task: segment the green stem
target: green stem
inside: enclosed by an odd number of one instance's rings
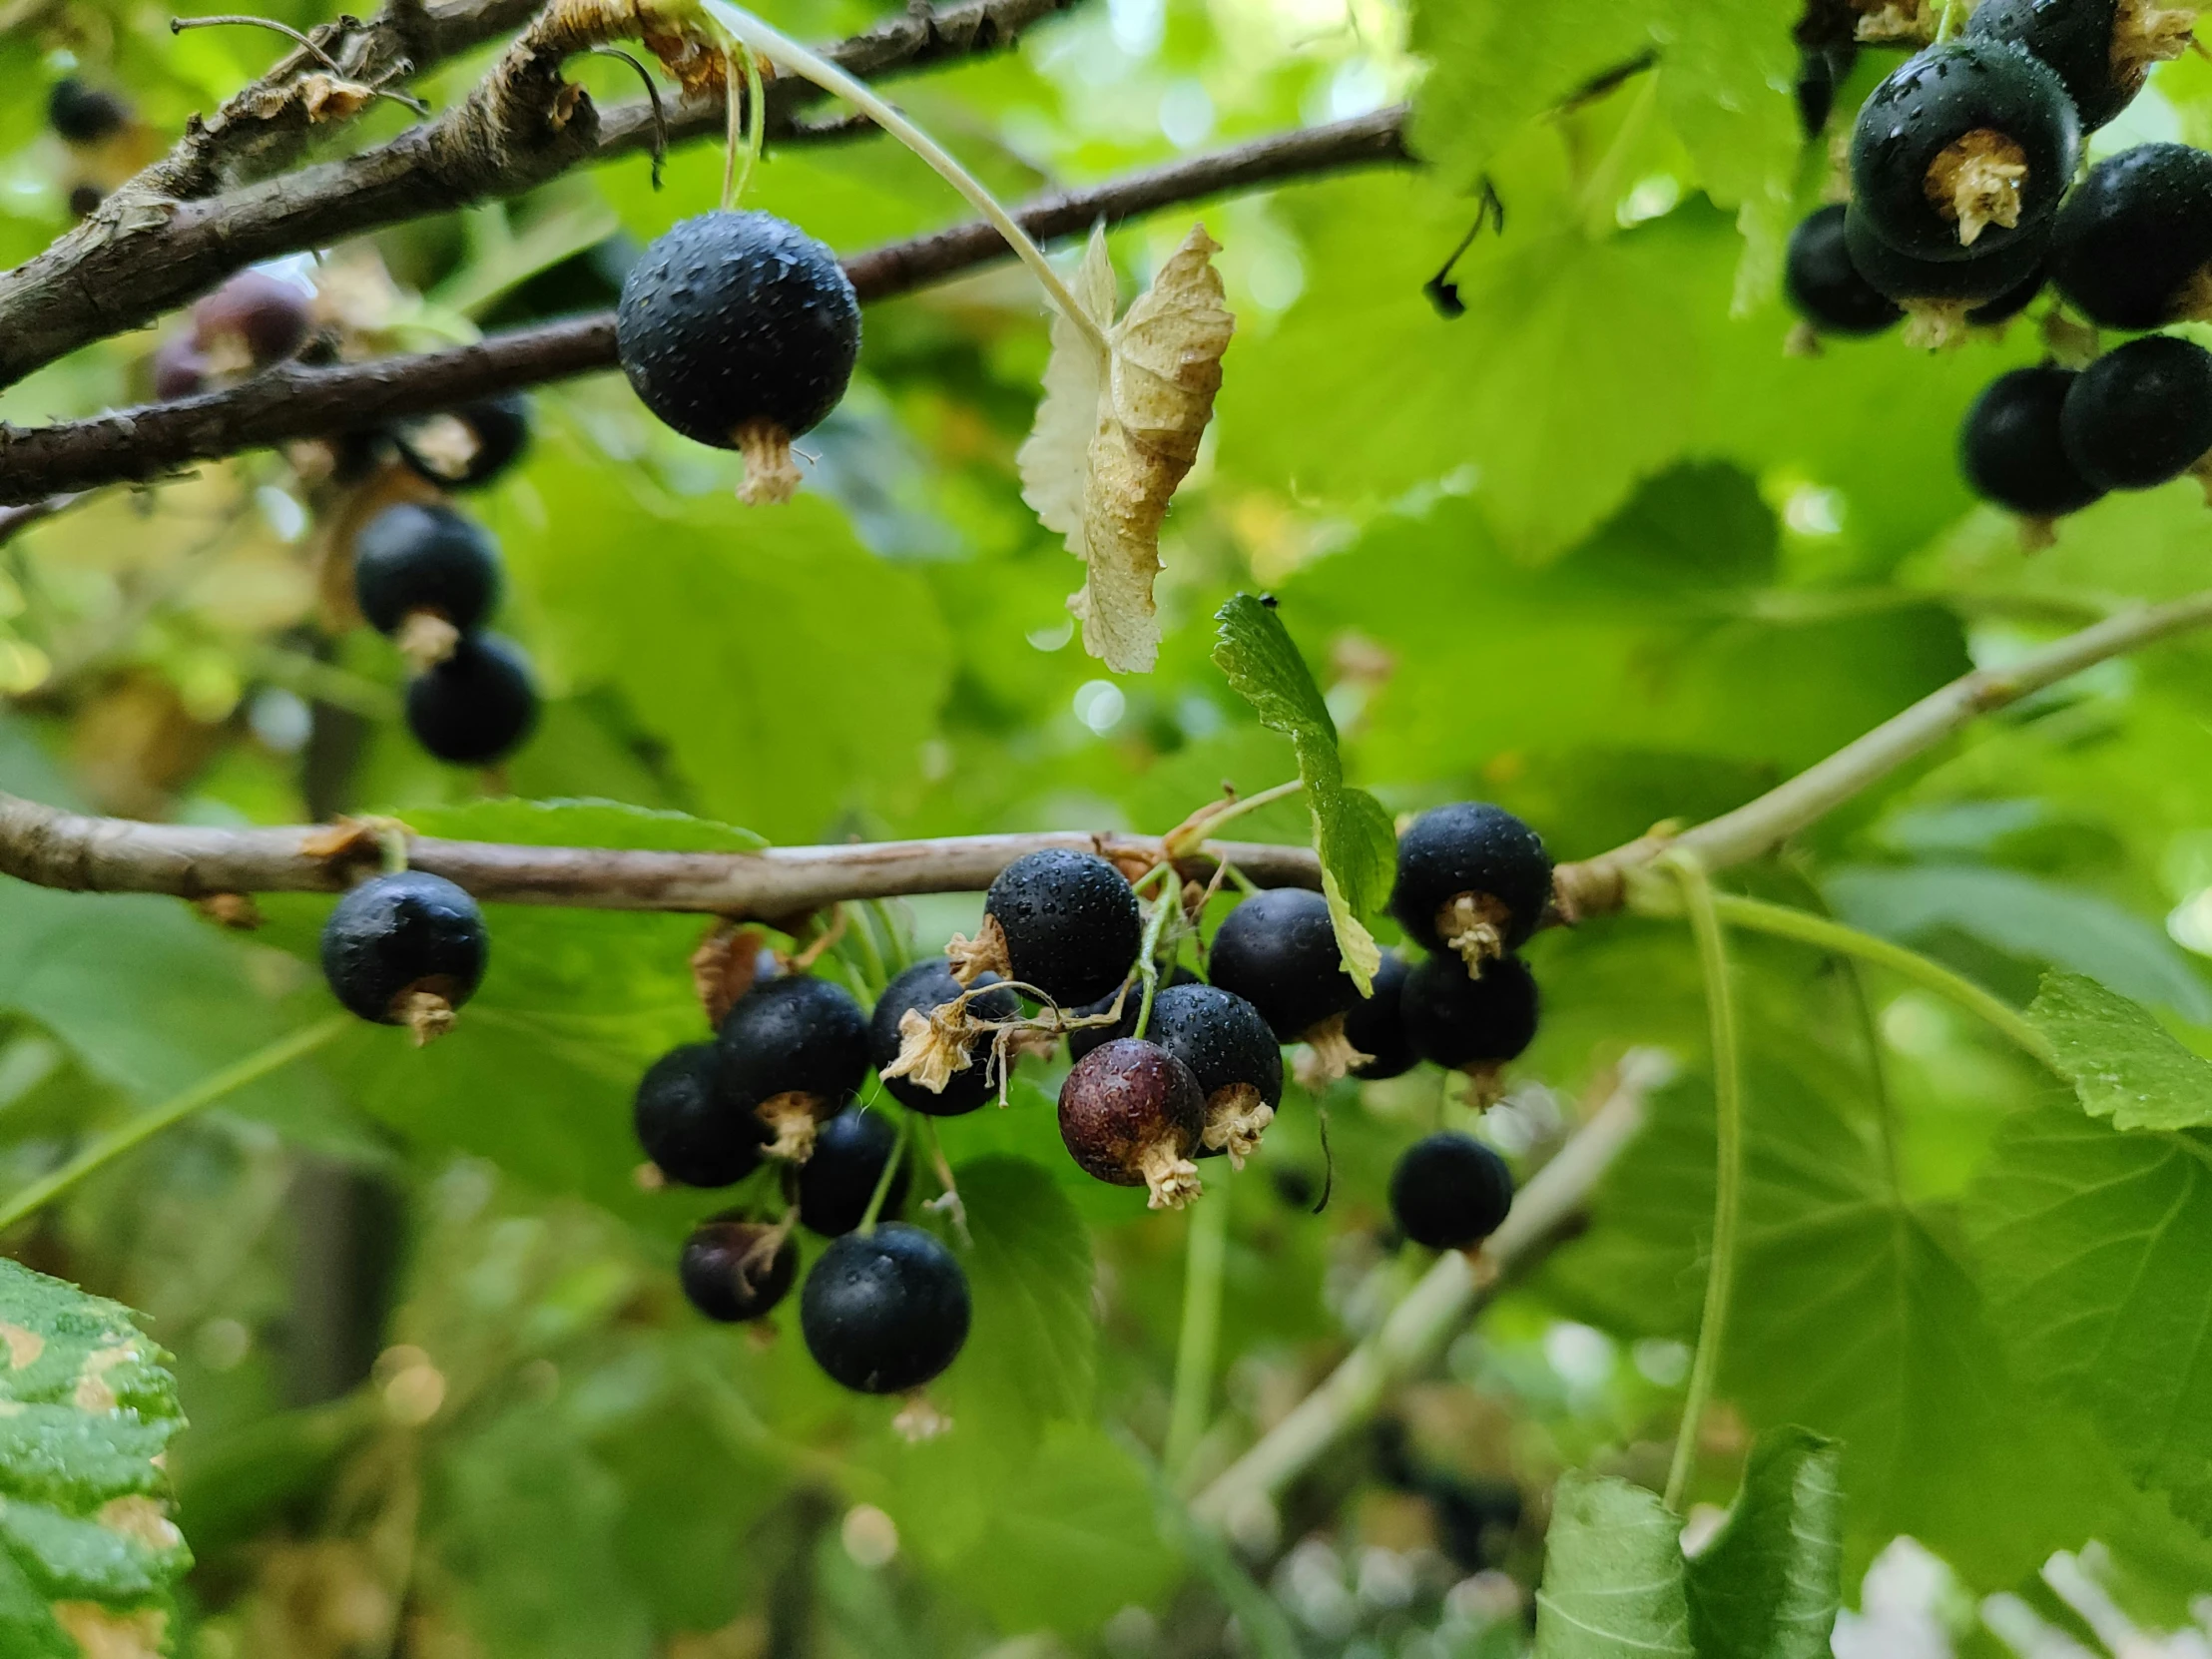
[[[160,1105],[105,1134],[64,1165],[16,1194],[0,1211],[0,1230],[10,1227],[47,1205],[86,1177],[107,1166],[181,1120],[239,1090],[266,1077],[331,1041],[354,1022],[350,1015],[339,1014],[290,1034],[194,1085]]]
[[[1279,785],[1255,795],[1223,803],[1188,826],[1189,834],[1171,834],[1165,850],[1170,858],[1181,856],[1215,835],[1222,827],[1238,819],[1303,791],[1306,787],[1303,778]]]
[[[1160,978],[1158,958],[1167,918],[1171,911],[1179,911],[1181,907],[1181,892],[1172,885],[1157,896],[1144,933],[1139,963],[1143,986],[1142,999],[1132,1034],[1140,1038],[1146,1034]]]
[[[1181,1475],[1207,1424],[1218,1346],[1229,1219],[1229,1167],[1225,1159],[1208,1202],[1195,1207],[1187,1237],[1184,1299],[1176,1359],[1171,1412],[1164,1461],[1172,1477]]]
[[[864,1236],[872,1233],[908,1144],[912,1121],[909,1114],[900,1111],[897,1120],[897,1132],[895,1140],[856,1231]]]
[[[847,937],[852,941],[863,976],[866,980],[872,997],[879,994],[889,980],[883,956],[874,937],[871,921],[864,909],[847,905],[848,925]]]
[[[1936,43],[1940,44],[1949,40],[1956,32],[1963,10],[1959,0],[1944,0],[1936,38]]]
[[[1712,1394],[1724,1343],[1732,1293],[1744,1163],[1743,1103],[1739,1030],[1721,909],[1704,866],[1693,857],[1677,852],[1664,859],[1680,886],[1699,956],[1707,994],[1714,1079],[1717,1148],[1715,1202],[1709,1271],[1694,1360],[1664,1495],[1668,1508],[1679,1514],[1695,1458],[1700,1423]]]

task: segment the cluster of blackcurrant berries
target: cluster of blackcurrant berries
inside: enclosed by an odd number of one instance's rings
[[[68,201],[72,216],[82,219],[92,213],[104,198],[103,183],[112,174],[128,172],[136,157],[102,153],[120,149],[128,152],[127,136],[133,128],[132,107],[117,94],[70,75],[56,81],[49,93],[47,109],[49,127],[71,151],[73,170],[85,174],[71,181]]]
[[[1907,317],[1911,342],[1946,344],[1966,325],[1992,325],[2015,315],[2049,285],[2092,326],[2140,332],[2212,312],[2212,157],[2181,144],[2145,143],[2100,163],[2075,184],[2083,135],[2116,118],[2140,89],[2151,63],[2177,55],[2190,42],[2194,8],[2157,8],[2132,0],[1981,0],[1961,35],[1925,48],[1888,76],[1862,106],[1850,139],[1850,205],[1820,209],[1793,234],[1787,261],[1787,289],[1811,332],[1864,336]],[[2194,469],[2212,448],[2212,353],[2180,337],[2153,335],[2122,345],[2080,370],[2049,364],[2000,376],[1969,411],[1961,436],[1962,469],[1977,494],[2028,519],[2038,540],[2053,520],[2115,489],[2146,489]]]

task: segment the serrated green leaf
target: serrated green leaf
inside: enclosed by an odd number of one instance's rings
[[[974,1323],[962,1358],[939,1387],[955,1422],[968,1421],[978,1433],[1031,1439],[1053,1420],[1082,1418],[1091,1409],[1098,1336],[1091,1306],[1093,1266],[1089,1233],[1071,1201],[1046,1169],[1024,1158],[993,1154],[964,1163],[954,1172],[973,1244],[959,1253],[970,1284]]]
[[[2041,990],[2029,1009],[2029,1017],[2052,1041],[2059,1071],[2071,1082],[2083,1109],[2123,1130],[2168,1130],[2212,1126],[2212,1064],[2187,1049],[2142,1008],[2082,975],[2053,972],[2045,976]]]
[[[1841,1448],[1837,1442],[1794,1426],[1763,1433],[1751,1450],[1740,1495],[1721,1530],[1688,1566],[1687,1582],[1691,1620],[1699,1659],[1821,1659],[1830,1653],[1832,1631],[1840,1603],[1844,1497],[1840,1484]]]
[[[410,809],[402,818],[418,834],[532,845],[568,845],[649,850],[737,852],[759,850],[769,844],[765,838],[748,830],[676,812],[648,809],[613,801],[492,799],[458,806]]]
[[[1657,1494],[1621,1479],[1569,1472],[1557,1484],[1546,1542],[1543,1578],[1537,1593],[1536,1659],[1692,1659],[1691,1630],[1678,1518],[1669,1513]]]

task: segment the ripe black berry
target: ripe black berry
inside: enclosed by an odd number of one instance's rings
[[[1784,284],[1792,306],[1820,332],[1863,336],[1879,332],[1899,321],[1904,313],[1896,303],[1866,280],[1850,260],[1845,244],[1845,207],[1837,205],[1820,208],[1798,225],[1789,241]]]
[[[2046,365],[2009,371],[1987,386],[1967,413],[1960,434],[1960,464],[1969,486],[1981,497],[2029,519],[2048,520],[2075,511],[2097,499],[2104,492],[2081,475],[2065,451],[2060,434],[2060,410],[2077,373],[2057,366]]]
[[[2212,448],[2212,351],[2174,335],[2146,335],[2113,349],[2081,371],[2066,396],[2060,424],[2065,451],[2085,478],[2107,489],[2145,489],[2191,470]]]
[[[2053,278],[2061,294],[2091,320],[2103,326],[2139,331],[2208,312],[2212,299],[2212,155],[2182,144],[2158,143],[2135,146],[2094,165],[2060,211],[2054,225],[2050,260]]]
[[[1344,968],[1327,903],[1321,894],[1306,889],[1280,888],[1261,892],[1240,903],[1221,924],[1211,945],[1209,965],[1213,983],[1251,1002],[1282,1042],[1307,1042],[1313,1046],[1322,1071],[1340,1076],[1356,1061],[1343,1036],[1344,1018],[1359,999],[1358,987]]]
[[[1512,1175],[1497,1153],[1472,1137],[1457,1132],[1440,1132],[1425,1137],[1406,1150],[1393,1169],[1389,1189],[1390,1209],[1399,1231],[1414,1242],[1433,1249],[1464,1249],[1488,1237],[1505,1221],[1513,1196]]]
[[[754,986],[729,1009],[718,1034],[725,1086],[743,1109],[756,1112],[777,1136],[770,1155],[804,1162],[813,1147],[817,1125],[836,1114],[860,1082],[868,1064],[867,1020],[850,994],[827,980],[796,974]]]
[[[374,1022],[409,1026],[419,1045],[451,1028],[456,1010],[473,996],[485,969],[489,943],[483,917],[473,897],[453,882],[422,870],[404,870],[365,879],[342,895],[323,927],[320,943],[321,966],[332,992],[350,1012]]]
[[[1178,1208],[1199,1196],[1201,1188],[1191,1159],[1201,1146],[1207,1123],[1205,1094],[1188,1068],[1158,1045],[1142,1039],[1122,1038],[1104,1044],[1075,1065],[1065,1079],[1058,1100],[1058,1120],[1064,1145],[1077,1164],[1091,1176],[1114,1185],[1148,1187],[1150,1208]]]
[[[1867,100],[1855,125],[1850,154],[1854,208],[1889,247],[1924,260],[1957,261],[1997,252],[2051,216],[2072,179],[2081,136],[2078,119],[2058,77],[2024,48],[2003,40],[1969,36],[1929,47],[1892,73]]]
[[[750,1220],[735,1210],[702,1222],[687,1240],[680,1259],[679,1278],[687,1298],[704,1316],[727,1324],[761,1319],[787,1296],[797,1276],[799,1253],[788,1229]]]
[[[1809,139],[1827,128],[1837,90],[1848,80],[1857,60],[1858,49],[1855,42],[1819,43],[1801,41],[1799,74],[1794,89],[1803,131]]]
[[[978,1028],[984,1022],[1005,1022],[1019,1016],[1019,1001],[1010,989],[985,990],[999,983],[996,974],[981,973],[970,987],[962,987],[943,958],[919,961],[893,978],[879,999],[868,1023],[869,1058],[891,1094],[904,1106],[934,1116],[956,1116],[980,1107],[994,1093],[991,1034]],[[985,994],[965,995],[970,988]]]
[[[409,681],[406,699],[407,722],[416,740],[434,757],[456,765],[485,765],[505,756],[524,741],[537,721],[538,701],[527,660],[516,646],[498,635],[483,633],[460,639],[448,658]]]
[[[403,424],[394,435],[401,460],[415,473],[444,488],[463,491],[488,485],[508,470],[526,451],[531,433],[529,400],[520,393],[511,393],[462,406],[450,412]]]
[[[260,271],[248,270],[238,274],[194,304],[191,314],[197,346],[222,371],[237,372],[280,362],[296,354],[306,341],[314,323],[310,298],[293,284]]]
[[[418,666],[427,667],[450,656],[462,636],[475,632],[496,604],[502,580],[498,556],[489,534],[468,518],[445,506],[403,502],[386,508],[370,519],[354,538],[354,583],[356,603],[371,627],[388,636],[396,636]]]
[[[947,948],[956,974],[965,983],[988,969],[1036,990],[1064,1009],[1109,996],[1125,981],[1141,948],[1143,925],[1140,907],[1127,879],[1113,864],[1093,853],[1047,848],[1021,856],[1001,870],[986,893],[984,921],[974,941],[956,937]]]
[[[2000,249],[1968,261],[1936,262],[1916,258],[1883,245],[1854,206],[1846,214],[1844,239],[1852,262],[1872,286],[1898,302],[1909,315],[1904,338],[1909,345],[1932,347],[1952,343],[1965,323],[1995,319],[2024,286],[2029,299],[2040,284],[2048,243],[2049,222],[2041,223]]]
[[[1136,1018],[1142,1003],[1142,981],[1133,975],[1125,986],[1069,1012],[1079,1017],[1099,1017],[1111,1012],[1118,998],[1123,1006],[1120,1018],[1112,1024],[1075,1027],[1066,1033],[1066,1044],[1071,1062],[1082,1058],[1096,1048],[1116,1038],[1134,1035]],[[1161,988],[1202,983],[1199,977],[1188,968],[1179,964]]]
[[[1352,1067],[1350,1075],[1365,1080],[1381,1080],[1400,1076],[1419,1062],[1406,1032],[1401,1007],[1402,990],[1412,964],[1397,950],[1385,950],[1373,980],[1373,994],[1357,1002],[1346,1017],[1345,1038],[1353,1049],[1370,1058]]]
[[[1229,1155],[1237,1168],[1257,1148],[1281,1101],[1283,1088],[1282,1056],[1275,1034],[1256,1008],[1242,997],[1210,984],[1163,988],[1156,995],[1146,1036],[1190,1071],[1204,1100],[1205,1123],[1196,1157]]]
[[[897,1144],[897,1129],[886,1114],[850,1105],[819,1128],[811,1157],[800,1169],[798,1186],[800,1219],[811,1231],[826,1237],[842,1236],[858,1226]],[[903,1163],[891,1177],[881,1214],[895,1215],[908,1187],[908,1173]]]
[[[2188,37],[2186,21],[2176,25],[2173,14],[2151,6],[2122,5],[2121,0],[1980,0],[1970,15],[1968,34],[2014,42],[2030,51],[2056,73],[2075,106],[2084,133],[2102,127],[2122,112],[2140,89],[2152,62],[2176,56]],[[2146,30],[2146,14],[2162,21]]]
[[[1484,1072],[1516,1057],[1532,1042],[1538,1023],[1538,994],[1534,977],[1516,954],[1487,965],[1480,979],[1468,979],[1455,957],[1431,956],[1411,968],[1400,991],[1400,1009],[1408,1042],[1421,1058],[1444,1068]]]
[[[714,1188],[735,1184],[759,1166],[768,1137],[765,1125],[748,1109],[733,1099],[722,1082],[720,1058],[715,1043],[703,1042],[678,1047],[654,1062],[641,1079],[634,1099],[633,1124],[644,1153],[668,1180],[693,1187]]]
[[[99,143],[123,127],[130,120],[130,106],[114,93],[93,88],[72,77],[56,81],[48,100],[48,121],[54,132],[69,144],[87,146]]]
[[[915,1388],[943,1372],[958,1354],[970,1327],[970,1302],[964,1274],[950,1252],[929,1233],[893,1222],[865,1234],[849,1233],[833,1241],[810,1273],[802,1294],[801,1326],[810,1353],[830,1379],[856,1391],[879,1394]]]
[[[1409,938],[1429,949],[1455,951],[1475,973],[1485,959],[1517,948],[1533,933],[1552,894],[1552,864],[1540,838],[1527,825],[1502,809],[1482,803],[1456,803],[1424,812],[1400,836],[1390,909]]]
[[[861,328],[856,294],[830,250],[785,221],[763,212],[717,212],[682,222],[649,246],[625,279],[617,312],[617,344],[624,371],[640,398],[663,422],[699,442],[745,452],[748,476],[743,496],[749,500],[786,500],[800,481],[790,455],[790,441],[818,424],[842,396],[856,359]]]

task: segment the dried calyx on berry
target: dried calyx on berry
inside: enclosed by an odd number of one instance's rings
[[[1416,1243],[1437,1250],[1470,1248],[1496,1231],[1509,1212],[1514,1190],[1510,1171],[1496,1152],[1466,1134],[1446,1131],[1429,1135],[1406,1150],[1393,1169],[1389,1187],[1390,1211],[1401,1234]]]
[[[402,462],[420,476],[445,489],[468,490],[486,486],[508,471],[526,451],[531,433],[530,403],[526,396],[516,392],[471,403],[447,412],[400,423],[391,434]]]
[[[1145,1037],[1184,1065],[1196,1081],[1204,1101],[1205,1120],[1195,1157],[1230,1156],[1233,1166],[1242,1169],[1245,1158],[1256,1151],[1282,1100],[1284,1078],[1281,1053],[1274,1032],[1250,1001],[1216,986],[1196,984],[1163,989],[1156,994]]]
[[[446,1031],[479,985],[488,959],[488,934],[476,901],[454,882],[422,870],[402,870],[365,879],[342,895],[325,923],[320,940],[320,962],[331,991],[347,1009],[365,1020],[408,1027],[420,1046]]]
[[[131,108],[118,94],[92,87],[72,76],[56,81],[48,98],[48,122],[55,134],[71,145],[88,146],[98,144],[121,130],[131,119]]]
[[[2048,364],[2009,371],[1986,387],[1966,415],[1960,434],[1960,463],[1967,482],[1977,495],[2021,516],[2029,546],[2048,545],[2052,521],[2096,501],[2104,490],[2083,477],[2065,450],[2060,432],[2061,410],[2077,375],[2075,371]]]
[[[1019,999],[991,973],[982,973],[964,988],[943,959],[916,962],[894,978],[880,996],[869,1022],[869,1057],[891,1095],[908,1108],[935,1116],[953,1116],[977,1109],[989,1099],[999,1078],[993,1062],[996,1030],[1019,1017]]]
[[[2212,352],[2192,341],[2168,335],[2145,335],[2104,354],[2077,375],[2067,391],[2059,422],[2065,452],[2085,479],[2106,489],[2144,489],[2194,471],[2212,492]]]
[[[2178,57],[2190,46],[2197,7],[2165,7],[2152,0],[1978,0],[1965,31],[1970,36],[2008,41],[2027,49],[2057,75],[2074,106],[2084,133],[2100,128],[2119,115],[2140,90],[2152,64]]]
[[[1238,905],[1218,928],[1208,956],[1212,982],[1253,1004],[1281,1042],[1305,1042],[1313,1049],[1318,1077],[1337,1078],[1371,1057],[1350,1046],[1345,1033],[1347,1015],[1361,997],[1357,985],[1345,970],[1326,898],[1307,889],[1279,888],[1258,893]]]
[[[1526,824],[1498,807],[1480,803],[1456,803],[1421,814],[1399,839],[1390,909],[1408,937],[1430,950],[1456,953],[1470,974],[1480,974],[1484,961],[1517,948],[1534,932],[1552,895],[1552,862],[1540,838]]]
[[[1400,990],[1399,1006],[1407,1039],[1419,1057],[1441,1067],[1465,1071],[1487,1090],[1493,1086],[1499,1068],[1522,1053],[1532,1041],[1538,1025],[1539,1001],[1535,979],[1517,954],[1494,961],[1478,980],[1469,980],[1453,957],[1430,956],[1409,971]]]
[[[680,1257],[679,1278],[686,1297],[702,1315],[722,1323],[740,1323],[761,1319],[783,1301],[796,1280],[800,1256],[789,1224],[768,1224],[734,1210],[702,1221],[687,1240]]]
[[[1845,240],[1852,261],[1871,285],[1895,300],[1907,313],[1906,344],[1932,349],[1958,343],[1966,327],[1997,322],[2026,305],[2043,284],[2049,233],[2047,220],[1995,251],[1969,261],[1930,261],[1905,254],[1881,242],[1855,205],[1846,212]]]
[[[973,984],[982,972],[994,972],[1044,995],[1062,1008],[1077,1007],[1113,993],[1126,979],[1143,943],[1143,914],[1129,882],[1113,864],[1094,853],[1063,849],[1046,849],[1022,855],[999,872],[986,893],[983,922],[974,940],[955,936],[946,948],[953,972],[962,984]]]
[[[1845,236],[1846,209],[1840,204],[1819,208],[1798,225],[1790,239],[1786,255],[1785,287],[1790,302],[1813,332],[1860,337],[1880,333],[1898,322],[1904,314],[1900,306],[1863,276],[1848,255]]]
[[[1150,1209],[1178,1208],[1199,1197],[1202,1189],[1192,1158],[1200,1151],[1207,1125],[1206,1097],[1191,1070],[1160,1046],[1144,1039],[1118,1038],[1098,1048],[1071,1068],[1058,1097],[1058,1120],[1063,1143],[1078,1166],[1098,1180],[1116,1185],[1148,1188]]]
[[[445,506],[403,502],[382,509],[359,530],[353,544],[354,589],[357,606],[370,626],[395,641],[417,670],[425,670],[451,657],[464,636],[474,633],[495,607],[501,587],[500,561],[490,535],[468,518]]]
[[[1142,980],[1133,975],[1125,984],[1104,996],[1071,1011],[1072,1017],[1078,1020],[1103,1020],[1120,1005],[1119,1017],[1106,1023],[1071,1025],[1066,1032],[1066,1044],[1070,1062],[1077,1061],[1106,1042],[1135,1034],[1136,1019],[1142,1003]],[[1179,963],[1161,987],[1201,984],[1199,976]]]
[[[1372,994],[1356,1003],[1346,1016],[1345,1035],[1352,1048],[1369,1057],[1351,1068],[1350,1075],[1364,1081],[1378,1081],[1402,1075],[1420,1061],[1405,1028],[1401,1005],[1402,990],[1412,965],[1400,951],[1383,950],[1381,963],[1374,976]]]
[[[2183,144],[2153,143],[2136,146],[2095,164],[2058,214],[2053,230],[2049,262],[2053,279],[2063,297],[2099,326],[2133,330],[2150,329],[2180,320],[2212,316],[2212,155]]]
[[[645,405],[667,425],[699,442],[744,453],[747,475],[740,496],[749,501],[788,500],[800,482],[790,443],[825,418],[842,396],[856,360],[861,327],[857,295],[831,251],[796,227],[767,213],[720,211],[682,222],[651,244],[626,276],[617,310],[617,348],[625,374]]]
[[[717,1033],[725,1086],[741,1110],[755,1113],[773,1134],[769,1156],[803,1162],[813,1150],[818,1125],[835,1115],[857,1087],[867,1067],[867,1020],[848,992],[827,981],[799,973],[756,985],[733,1005]]]
[[[425,751],[450,764],[484,766],[500,760],[522,744],[535,726],[539,704],[528,661],[512,642],[488,632],[458,639],[449,657],[409,681],[405,704],[408,727]]]
[[[944,1371],[958,1355],[970,1328],[970,1299],[964,1274],[947,1248],[929,1233],[894,1222],[833,1240],[809,1274],[802,1296],[800,1325],[808,1348],[818,1365],[835,1382],[857,1391],[881,1395],[918,1387]]]
[[[760,1166],[769,1136],[766,1127],[753,1113],[734,1100],[723,1082],[720,1056],[714,1042],[681,1045],[655,1061],[642,1077],[634,1099],[633,1126],[646,1156],[667,1180],[694,1187],[717,1188],[734,1184]]]
[[[800,1220],[810,1230],[824,1237],[839,1237],[859,1226],[899,1142],[898,1131],[884,1113],[849,1105],[818,1130],[812,1154],[799,1172],[798,1201]],[[880,1214],[894,1216],[903,1202],[910,1178],[903,1163],[892,1173]]]

